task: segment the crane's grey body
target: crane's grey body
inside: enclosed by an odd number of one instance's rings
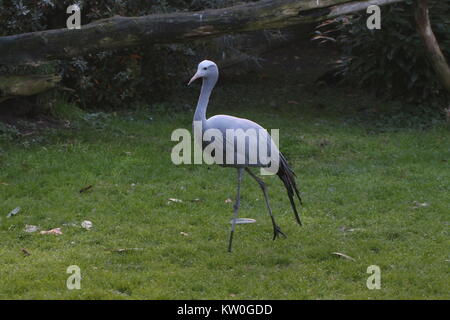
[[[279,157],[271,157],[272,154],[279,155],[280,153],[276,145],[267,131],[258,124],[250,120],[227,115],[216,115],[202,122],[202,135],[208,130],[214,129],[219,131],[220,135],[210,142],[200,141],[196,141],[204,148],[209,144],[214,142],[216,150],[219,150],[223,156],[220,161],[220,165],[226,167],[266,167],[270,171],[269,167],[278,168],[279,162]],[[266,146],[265,149],[260,151],[259,140],[261,137]],[[254,141],[251,141],[250,137],[244,135],[249,132],[254,132]],[[243,151],[237,147],[240,143],[240,139],[243,143]],[[227,133],[234,132],[230,138]],[[232,154],[230,158],[229,153],[230,149]],[[274,174],[278,171],[275,169]],[[267,159],[263,158],[263,154]],[[218,156],[215,160],[219,160]]]
[[[210,118],[206,119],[206,111],[211,93],[218,79],[218,69],[216,64],[212,61],[204,60],[198,65],[198,69],[196,73],[189,82],[189,84],[198,78],[203,78],[203,82],[200,95],[194,117],[193,121],[194,131],[196,124],[201,124],[202,136],[207,130],[212,129],[217,130],[221,133],[221,137],[214,137],[217,139],[223,139],[218,141],[214,140],[216,146],[221,146],[224,160],[221,165],[228,167],[235,167],[238,171],[237,198],[235,204],[228,250],[231,252],[233,236],[236,224],[240,202],[240,188],[244,169],[258,182],[264,194],[266,204],[272,221],[274,233],[273,239],[280,235],[285,236],[276,223],[270,207],[267,193],[267,189],[263,181],[254,174],[249,167],[263,167],[276,168],[275,172],[283,182],[287,190],[291,205],[294,211],[297,222],[302,225],[293,199],[294,192],[296,194],[299,201],[301,201],[295,182],[295,174],[289,167],[286,160],[279,150],[269,134],[258,124],[250,120],[226,115],[216,115]],[[235,130],[240,129],[244,131],[251,130],[259,131],[263,132],[261,136],[257,136],[257,145],[249,139],[245,140],[245,147],[240,154],[236,147],[236,140],[227,139],[227,129]],[[262,142],[267,144],[268,155],[271,160],[270,167],[266,162],[259,158],[259,152],[256,161],[250,157],[251,151],[258,150],[259,143],[259,139],[263,139]],[[195,142],[200,143],[204,149],[208,144],[201,140]],[[233,154],[227,156],[227,151],[232,150]],[[234,160],[230,162],[226,160],[231,158]],[[231,145],[231,149],[226,147]]]

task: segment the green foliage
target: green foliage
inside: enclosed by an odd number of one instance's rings
[[[86,113],[76,105],[70,101],[68,95],[62,94],[56,91],[52,91],[52,92],[48,94],[52,97],[45,97],[45,102],[38,102],[41,104],[45,103],[50,105],[48,109],[50,114],[56,119],[68,121],[75,121],[81,119]]]
[[[424,45],[415,28],[414,11],[411,0],[404,3],[395,4],[381,8],[381,30],[369,30],[365,24],[368,16],[365,12],[348,16],[341,17],[322,25],[319,29],[319,39],[323,39],[323,36],[330,36],[336,40],[342,51],[342,56],[336,67],[336,73],[342,75],[344,79],[352,84],[375,89],[376,93],[382,97],[393,98],[426,106],[435,102],[441,106],[445,93],[426,57]],[[446,57],[450,58],[450,7],[446,1],[431,1],[430,17],[433,30]]]
[[[56,1],[50,0],[26,1],[28,0],[0,0],[0,20],[2,23],[0,26],[0,36],[22,33],[34,31],[43,30],[48,26],[46,16],[56,9]],[[63,3],[69,3],[69,1],[63,1]]]
[[[18,129],[11,125],[9,125],[0,121],[0,141],[7,141],[12,140],[16,138],[20,135],[20,133]]]

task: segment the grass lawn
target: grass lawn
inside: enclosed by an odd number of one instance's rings
[[[309,299],[391,299],[450,298],[450,241],[450,129],[443,123],[424,129],[414,126],[396,126],[388,119],[380,126],[362,121],[354,109],[363,106],[378,108],[382,102],[344,90],[322,88],[319,93],[291,82],[261,77],[253,81],[223,81],[213,95],[209,115],[224,113],[251,118],[267,128],[280,128],[280,147],[296,172],[304,203],[301,213],[304,225],[300,228],[295,222],[286,193],[278,177],[262,177],[268,185],[272,209],[279,225],[289,237],[272,241],[272,227],[259,186],[246,174],[243,181],[240,217],[255,218],[257,223],[237,226],[233,254],[226,251],[233,204],[225,200],[235,198],[236,170],[206,165],[172,165],[169,152],[176,143],[169,140],[175,128],[191,128],[192,110],[181,110],[171,114],[144,109],[133,112],[113,114],[87,114],[90,120],[72,120],[68,127],[49,128],[10,141],[0,140],[0,298],[37,299]],[[195,105],[199,86],[181,90],[179,97],[167,102],[166,106]],[[71,265],[80,266],[82,279],[80,290],[68,290],[66,269]],[[369,290],[366,285],[370,264],[381,268],[381,290]],[[35,225],[44,230],[60,227],[63,235],[44,235],[24,232],[25,225]],[[79,226],[85,219],[93,222],[93,228],[87,231]],[[16,216],[5,218],[10,211],[20,206],[21,210]],[[355,260],[349,260],[331,253],[344,253]],[[90,185],[91,189],[80,194],[80,189]],[[177,198],[183,202],[171,202],[168,198]]]

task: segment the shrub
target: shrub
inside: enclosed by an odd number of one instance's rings
[[[336,74],[342,76],[345,82],[364,87],[373,88],[379,96],[391,99],[395,98],[406,102],[425,106],[438,105],[442,107],[446,94],[438,80],[430,63],[426,57],[424,45],[416,30],[412,0],[397,4],[382,8],[381,21],[381,30],[368,30],[366,24],[367,16],[365,12],[337,18],[321,25],[318,29],[318,39],[325,39],[329,37],[337,42],[341,49],[341,58],[336,64]],[[446,57],[450,57],[450,11],[450,7],[446,1],[435,0],[431,1],[430,16],[433,30]]]

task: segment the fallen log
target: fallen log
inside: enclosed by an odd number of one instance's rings
[[[44,92],[56,87],[61,80],[61,77],[58,75],[16,75],[14,76],[0,76],[0,103],[4,101],[15,97],[22,96],[31,96],[39,93]]]
[[[73,30],[65,29],[48,30],[9,36],[0,37],[0,64],[37,64],[50,60],[67,58],[110,49],[116,49],[141,45],[181,42],[239,32],[246,32],[264,29],[284,28],[295,25],[316,22],[366,9],[370,5],[385,5],[405,1],[403,0],[362,0],[358,1],[340,0],[262,0],[255,2],[248,3],[225,8],[201,11],[197,12],[180,12],[133,17],[116,16],[96,21]]]

